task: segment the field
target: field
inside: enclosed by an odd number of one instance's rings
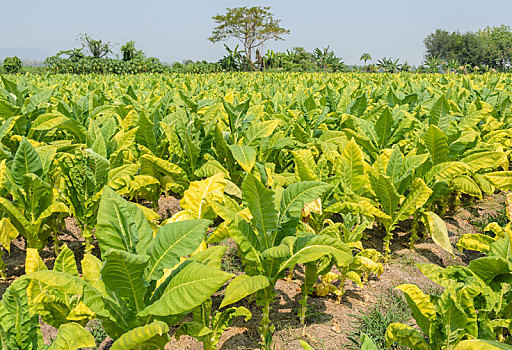
[[[512,295],[512,170],[512,75],[312,73],[225,73],[198,75],[171,74],[122,76],[78,75],[1,76],[0,89],[0,268],[0,340],[5,349],[76,349],[80,348],[123,349],[297,349],[386,348],[441,349],[511,349]]]

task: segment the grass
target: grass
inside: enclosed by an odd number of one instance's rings
[[[506,207],[501,207],[496,213],[495,215],[488,214],[476,217],[471,222],[471,224],[483,230],[488,225],[493,222],[496,222],[499,226],[503,227],[507,225],[509,221],[507,217],[506,211]],[[471,213],[476,216],[475,210]]]
[[[99,346],[104,340],[107,336],[107,335],[104,330],[100,321],[98,320],[92,320],[88,323],[87,328],[91,334],[92,334],[95,340],[96,345]]]
[[[386,349],[385,334],[388,325],[395,322],[406,323],[412,318],[407,304],[402,296],[397,291],[389,290],[382,294],[378,302],[367,310],[356,315],[351,315],[354,319],[354,330],[348,334],[348,339],[354,343],[348,348],[355,349],[360,349],[362,344],[361,341],[362,334],[367,334],[379,349]],[[401,349],[399,346],[393,345],[390,349]]]

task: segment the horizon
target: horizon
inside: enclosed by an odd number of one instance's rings
[[[360,3],[330,0],[312,5],[306,1],[277,0],[260,2],[224,0],[213,3],[203,0],[192,3],[172,4],[154,0],[135,10],[132,5],[139,4],[132,0],[121,2],[117,0],[106,3],[93,0],[84,8],[59,0],[43,3],[33,0],[27,0],[22,19],[12,15],[0,23],[0,29],[10,35],[0,40],[0,59],[20,53],[19,58],[25,61],[40,61],[61,51],[81,46],[76,40],[79,33],[88,33],[94,38],[113,43],[114,58],[123,43],[131,40],[149,57],[156,57],[167,63],[204,60],[212,62],[220,59],[226,53],[222,42],[213,44],[207,40],[214,26],[212,17],[218,13],[224,13],[226,7],[249,6],[269,6],[276,19],[281,20],[281,25],[292,32],[281,41],[268,41],[262,51],[269,49],[283,51],[296,47],[303,47],[308,51],[329,46],[347,65],[361,65],[359,58],[364,51],[370,53],[374,62],[384,57],[392,57],[416,66],[421,64],[425,53],[424,38],[438,28],[450,31],[476,31],[487,26],[512,25],[510,17],[506,15],[512,11],[512,2],[505,0],[490,1],[483,9],[478,6],[480,2],[473,0],[466,1],[458,0],[448,2],[437,0],[431,1],[428,7],[413,6],[404,0],[394,0],[391,5],[377,0],[367,0],[362,8]],[[8,3],[4,5],[5,13],[14,13],[17,8],[15,3]],[[224,42],[232,49],[237,43],[234,39]]]

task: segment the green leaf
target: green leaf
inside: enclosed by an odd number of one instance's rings
[[[75,276],[79,276],[75,260],[74,253],[70,250],[66,244],[61,247],[61,251],[55,260],[54,268],[54,272],[55,271],[66,273]]]
[[[244,143],[249,146],[253,146],[257,145],[258,141],[265,138],[269,137],[274,131],[280,123],[280,119],[271,120],[267,121],[252,123],[247,130],[245,134],[246,136],[244,140]]]
[[[136,255],[124,251],[112,249],[106,253],[104,264],[101,270],[101,278],[107,288],[119,297],[126,298],[130,301],[132,307],[138,311],[142,310],[144,305],[143,299],[146,292],[147,286],[143,278],[144,272],[148,264],[149,257],[144,255]]]
[[[489,251],[491,243],[496,242],[494,238],[484,234],[464,234],[459,240],[457,245],[460,250],[464,249],[469,250],[477,251],[485,253]]]
[[[446,251],[453,255],[452,247],[449,238],[447,230],[446,225],[442,219],[438,215],[430,211],[425,213],[425,216],[428,229],[432,237],[433,241]]]
[[[252,221],[261,234],[265,237],[269,234],[268,233],[277,229],[277,220],[278,214],[275,207],[274,192],[266,188],[256,177],[248,173],[242,185],[243,199],[250,211],[253,217]]]
[[[383,175],[379,175],[378,179],[371,178],[372,187],[383,210],[387,214],[394,217],[394,213],[398,207],[400,196],[397,192],[392,182],[390,177]]]
[[[163,269],[170,269],[180,262],[180,257],[189,255],[194,252],[205,238],[206,232],[211,222],[208,220],[187,220],[167,224],[159,228],[158,232],[148,249],[147,254],[150,256],[148,274],[148,279],[157,280],[163,276]]]
[[[378,350],[377,346],[375,344],[370,337],[366,334],[362,334],[360,341],[362,342],[361,350]]]
[[[486,284],[490,284],[497,276],[506,274],[510,274],[511,270],[510,271],[509,263],[504,259],[500,257],[489,257],[482,257],[471,261],[469,265],[469,269],[482,279]]]
[[[509,344],[502,343],[495,341],[483,339],[471,339],[469,340],[463,340],[455,346],[454,350],[512,350],[512,345],[507,345]]]
[[[311,150],[307,149],[301,149],[290,152],[293,154],[295,162],[295,170],[296,176],[299,181],[315,181],[319,180],[317,172],[317,167],[312,154]]]
[[[497,171],[499,172],[495,172],[487,173],[485,176],[493,185],[502,190],[508,191],[512,191],[512,171]]]
[[[411,189],[409,193],[400,207],[396,216],[395,222],[399,220],[404,220],[413,214],[427,202],[431,195],[432,191],[425,183],[421,178],[416,178],[411,185]]]
[[[363,152],[361,149],[353,139],[351,139],[344,148],[341,155],[341,159],[336,168],[336,174],[340,179],[344,187],[349,189],[354,192],[363,187],[365,183],[364,170],[364,157]]]
[[[421,137],[424,142],[431,156],[434,165],[447,161],[449,153],[449,149],[447,141],[447,137],[439,128],[434,125],[430,125],[428,131]]]
[[[411,327],[403,324],[397,323],[393,323],[388,326],[385,334],[386,342],[387,346],[389,347],[395,342],[402,346],[417,350],[431,350],[429,345],[425,339],[418,331]]]
[[[266,288],[269,284],[267,277],[260,275],[250,277],[250,276],[244,274],[236,276],[226,288],[224,295],[225,295],[220,306],[220,308],[234,303],[240,300],[249,295],[253,294],[259,290]]]
[[[57,336],[53,341],[51,345],[47,350],[76,350],[80,348],[94,347],[96,346],[94,336],[88,332],[85,328],[80,325],[76,323],[68,323],[60,326]]]
[[[290,267],[294,266],[299,263],[303,263],[303,264],[317,260],[327,255],[332,256],[336,262],[337,266],[342,267],[346,267],[352,262],[353,258],[349,248],[343,243],[336,238],[325,235],[316,235],[314,236],[298,238],[293,248],[293,254],[281,263],[279,270],[281,272]],[[282,244],[286,244],[284,240]]]
[[[416,285],[410,284],[404,284],[397,287],[395,287],[403,292],[416,322],[420,328],[425,334],[429,334],[430,330],[431,322],[436,320],[436,312],[435,305],[430,302],[430,297],[422,292]]]
[[[241,167],[248,173],[250,173],[255,164],[256,160],[256,150],[249,146],[241,146],[236,144],[234,145],[229,145],[229,149],[230,149],[234,158]]]
[[[138,236],[137,225],[133,217],[129,203],[116,193],[110,187],[105,187],[100,201],[95,235],[98,241],[102,254],[104,254],[110,249],[114,249],[123,250],[129,252],[135,252],[135,248],[139,237]]]
[[[82,276],[84,280],[88,282],[91,286],[95,288],[99,291],[103,293],[105,292],[105,286],[101,278],[101,273],[102,261],[97,258],[92,254],[86,253],[81,263],[82,269]]]
[[[43,175],[43,170],[41,160],[38,153],[32,146],[28,140],[24,137],[20,143],[15,155],[11,168],[11,172],[14,182],[19,186],[23,186],[24,176],[26,174],[32,173],[40,177]]]
[[[283,192],[280,205],[279,221],[278,222],[280,226],[293,219],[294,218],[299,218],[303,208],[306,203],[309,203],[319,198],[330,189],[332,188],[332,186],[323,182],[309,181],[294,183],[288,186]]]
[[[169,327],[165,322],[159,321],[154,321],[154,322],[133,329],[127,332],[117,339],[112,345],[110,349],[114,350],[151,349],[163,349],[170,339],[168,335]]]
[[[380,149],[385,148],[392,133],[392,128],[394,124],[394,120],[390,108],[385,108],[382,114],[377,120],[375,124],[375,131],[378,137],[379,141],[378,145]]]
[[[221,268],[222,259],[227,249],[227,247],[223,245],[215,245],[217,246],[212,246],[207,249],[195,254],[188,259],[190,261],[194,261],[219,269]]]
[[[0,339],[2,343],[2,348],[7,349],[38,349],[42,339],[39,323],[39,314],[31,314],[29,307],[29,303],[27,295],[27,291],[30,280],[22,277],[15,280],[4,293],[0,302]]]
[[[181,270],[170,282],[159,299],[137,314],[142,317],[152,315],[160,316],[175,315],[191,310],[205,301],[228,280],[233,277],[233,275],[211,267],[195,262],[191,262]]]

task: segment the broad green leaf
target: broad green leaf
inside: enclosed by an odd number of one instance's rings
[[[57,337],[53,341],[48,350],[76,350],[80,348],[94,347],[96,346],[94,336],[82,326],[76,323],[68,323],[60,326],[58,332]]]
[[[378,179],[374,179],[370,182],[372,183],[372,188],[375,193],[384,212],[390,216],[394,216],[394,213],[398,207],[400,196],[397,192],[392,182],[390,177],[383,175],[379,175]]]
[[[344,148],[341,155],[341,159],[336,168],[336,173],[345,187],[355,192],[359,189],[364,186],[365,182],[364,173],[364,156],[361,149],[352,138]]]
[[[29,301],[27,295],[27,290],[30,280],[27,278],[22,277],[15,280],[4,293],[0,302],[0,331],[3,349],[38,349],[42,342],[42,336],[39,323],[39,315],[31,313],[29,309]]]
[[[400,207],[396,216],[395,221],[400,220],[404,220],[413,214],[427,202],[431,195],[432,191],[424,182],[421,178],[416,178],[413,182],[411,186],[411,190]]]
[[[413,315],[416,322],[420,328],[425,334],[429,334],[430,330],[431,322],[436,320],[436,311],[435,306],[430,300],[430,296],[423,293],[416,285],[410,284],[404,284],[395,288],[404,292],[407,302],[411,310]]]
[[[75,260],[74,253],[70,250],[66,244],[61,246],[61,250],[55,261],[53,270],[56,271],[66,273],[74,276],[78,276],[78,271],[77,266]]]
[[[378,144],[379,148],[382,149],[386,146],[388,141],[391,136],[392,128],[394,124],[394,120],[391,112],[389,108],[386,108],[379,118],[377,120],[375,124],[375,131],[379,141]]]
[[[180,257],[189,255],[194,252],[205,238],[206,232],[211,222],[207,220],[187,220],[170,223],[160,227],[155,238],[149,247],[147,253],[150,258],[149,263],[149,267],[147,275],[150,280],[157,280],[163,276],[163,269],[168,269],[172,268],[179,263]]]
[[[314,160],[311,150],[307,149],[302,149],[290,152],[293,154],[295,162],[295,172],[296,176],[299,181],[316,181],[320,179],[317,173],[317,166]]]
[[[293,249],[293,254],[281,263],[279,271],[283,271],[287,268],[292,267],[299,263],[303,263],[303,264],[317,260],[327,255],[329,255],[333,257],[336,263],[340,268],[347,266],[352,262],[353,258],[349,248],[343,243],[336,238],[325,235],[317,235],[315,236],[299,238]]]
[[[495,172],[487,173],[485,176],[493,185],[502,190],[508,191],[512,190],[512,171],[497,171],[499,172]]]
[[[170,282],[159,299],[152,304],[148,306],[137,315],[141,317],[152,315],[160,316],[175,315],[191,310],[201,304],[215,292],[228,280],[233,277],[233,275],[211,267],[195,262],[191,262],[180,271]]]
[[[81,263],[82,269],[82,276],[84,280],[88,282],[91,286],[95,288],[99,291],[103,293],[105,292],[105,287],[104,283],[101,279],[101,273],[102,261],[97,258],[92,254],[86,253]]]
[[[438,127],[434,125],[430,125],[428,131],[421,137],[424,142],[431,156],[434,165],[444,162],[448,160],[449,150],[447,141],[447,137]]]
[[[482,198],[482,193],[479,186],[478,185],[470,176],[465,175],[461,175],[453,179],[453,183],[456,188],[457,189],[461,192],[478,198]]]
[[[23,186],[24,176],[26,174],[32,173],[40,177],[43,175],[43,170],[41,160],[38,153],[26,138],[23,138],[19,145],[12,163],[11,170],[12,177],[17,186]]]
[[[259,140],[269,137],[274,131],[280,123],[279,118],[274,120],[264,121],[251,124],[247,130],[245,140],[244,138],[244,143],[249,146],[256,146]]]
[[[275,206],[274,193],[272,190],[268,189],[255,177],[251,174],[248,173],[242,185],[243,199],[250,211],[253,217],[252,221],[256,227],[265,238],[268,234],[268,233],[277,229],[277,218],[278,214]]]
[[[471,339],[469,340],[463,340],[455,346],[454,350],[512,350],[512,345],[507,345],[509,344],[502,343],[495,341],[483,339]]]
[[[331,185],[322,182],[310,181],[306,181],[304,182],[294,183],[288,186],[283,192],[280,204],[279,225],[282,225],[294,218],[299,218],[303,208],[306,203],[309,203],[319,198],[331,188]]]
[[[226,288],[224,295],[225,295],[220,306],[220,308],[234,303],[240,300],[249,295],[253,294],[259,290],[266,288],[269,284],[267,277],[261,275],[253,276],[252,277],[244,274],[236,276]]]
[[[388,326],[385,334],[386,342],[387,346],[389,347],[395,342],[402,346],[413,349],[418,350],[431,350],[429,345],[423,336],[415,329],[409,326],[403,324],[397,323],[393,323]]]
[[[102,254],[104,254],[110,249],[124,250],[128,252],[135,252],[135,246],[139,239],[138,234],[137,225],[133,217],[132,211],[130,207],[130,203],[125,200],[111,189],[105,186],[99,206],[96,230],[95,235],[98,241]]]
[[[491,283],[497,276],[502,275],[510,275],[511,271],[509,264],[506,260],[500,257],[496,257],[486,256],[471,261],[469,265],[469,269],[477,275],[487,284]]]
[[[241,146],[236,144],[234,145],[228,145],[234,158],[241,167],[248,173],[250,173],[255,164],[256,160],[256,150],[249,146]]]
[[[147,286],[143,278],[145,269],[148,265],[149,257],[144,255],[137,255],[129,253],[125,251],[110,249],[106,254],[104,258],[104,263],[101,270],[101,278],[107,288],[116,294],[118,297],[127,298],[130,302],[133,308],[138,311],[142,310],[144,305],[143,299],[146,292]]]
[[[223,245],[215,245],[217,246],[212,246],[207,249],[197,253],[191,256],[188,260],[198,262],[218,269],[222,269],[221,268],[222,259],[227,249],[227,247]]]
[[[165,322],[159,321],[155,321],[154,322],[130,330],[117,339],[112,345],[110,349],[113,350],[152,349],[163,349],[170,339],[168,335],[169,327]]]

